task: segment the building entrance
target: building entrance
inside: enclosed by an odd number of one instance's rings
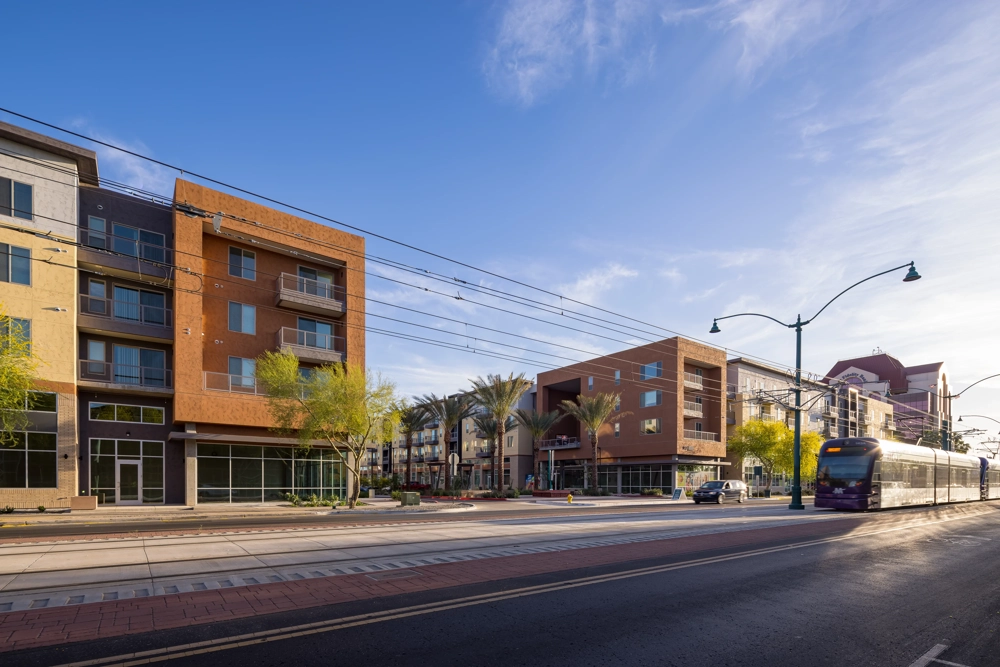
[[[117,460],[116,487],[117,493],[116,504],[123,505],[137,505],[142,503],[142,473],[139,461]]]

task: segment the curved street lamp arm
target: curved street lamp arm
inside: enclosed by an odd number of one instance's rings
[[[970,414],[966,415],[961,415],[960,418],[967,417],[965,416],[972,417],[985,418],[993,421],[999,424],[1000,424],[1000,420],[987,416],[983,415],[979,415]]]
[[[765,318],[773,321],[787,328],[792,328],[796,325],[792,324],[787,324],[767,315],[756,313],[740,313],[722,317],[714,318],[714,322],[715,321],[737,317],[744,316],[756,316]]]
[[[876,274],[857,282],[845,289],[830,300],[814,315],[802,324],[806,324],[810,322],[820,315],[830,304],[848,291],[867,281],[886,274],[895,271],[912,266],[913,262],[908,263]]]
[[[963,390],[957,394],[950,395],[948,398],[954,398],[959,396],[969,389],[978,384],[986,380],[991,379],[996,377],[1000,377],[1000,373],[998,373],[981,379],[970,385]]]

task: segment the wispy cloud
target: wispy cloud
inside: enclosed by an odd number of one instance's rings
[[[638,275],[638,271],[616,263],[612,263],[601,267],[588,271],[571,283],[560,286],[558,291],[564,296],[581,301],[592,303],[599,301],[602,295],[622,285],[624,280]]]
[[[617,0],[578,2],[571,0],[510,0],[502,13],[496,33],[483,65],[483,70],[493,88],[503,96],[511,98],[526,106],[530,106],[551,91],[560,87],[581,71],[593,76],[608,74],[625,86],[639,80],[655,59],[656,47],[648,33],[649,21],[655,17],[655,3],[649,0]]]
[[[93,148],[97,154],[100,176],[144,191],[162,195],[168,198],[173,196],[175,172],[149,161],[100,144],[94,144]],[[86,118],[79,117],[71,120],[69,124],[77,131],[99,141],[144,155],[152,155],[153,151],[147,145],[140,141],[127,142],[97,128]]]

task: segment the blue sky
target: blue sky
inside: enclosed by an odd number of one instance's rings
[[[883,348],[911,365],[944,360],[958,389],[1000,368],[996,345],[1000,314],[994,269],[1000,238],[1000,42],[1000,6],[992,2],[761,0],[707,2],[510,0],[491,3],[296,3],[172,3],[170,10],[145,3],[19,3],[6,9],[9,24],[39,27],[5,35],[6,50],[20,55],[7,70],[3,105],[488,269],[703,339],[714,316],[751,309],[786,319],[810,315],[839,290],[861,277],[914,259],[925,279],[907,286],[890,276],[853,291],[806,329],[803,368],[823,374],[838,360]],[[369,334],[368,361],[412,393],[454,391],[480,373],[539,369]],[[368,295],[512,332],[605,353],[620,347],[565,321],[553,327],[371,279]],[[793,334],[760,320],[731,321],[711,342],[793,365]],[[104,150],[101,166],[104,175],[168,193],[173,174]],[[368,251],[493,287],[529,291],[372,239]],[[955,411],[999,416],[1000,382],[992,381],[963,396]],[[414,321],[461,334],[466,328],[408,315]]]

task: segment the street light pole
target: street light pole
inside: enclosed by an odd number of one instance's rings
[[[829,301],[812,317],[803,322],[800,313],[794,323],[788,324],[770,316],[758,313],[741,313],[715,318],[709,333],[715,334],[721,332],[717,321],[742,316],[753,316],[765,318],[796,331],[795,407],[795,422],[793,452],[793,475],[792,498],[788,508],[794,510],[805,510],[801,494],[801,362],[801,338],[802,328],[813,321],[834,301],[848,291],[869,280],[904,268],[908,270],[903,282],[912,282],[921,278],[915,268],[915,264],[912,262],[877,273],[853,284],[839,293]]]

